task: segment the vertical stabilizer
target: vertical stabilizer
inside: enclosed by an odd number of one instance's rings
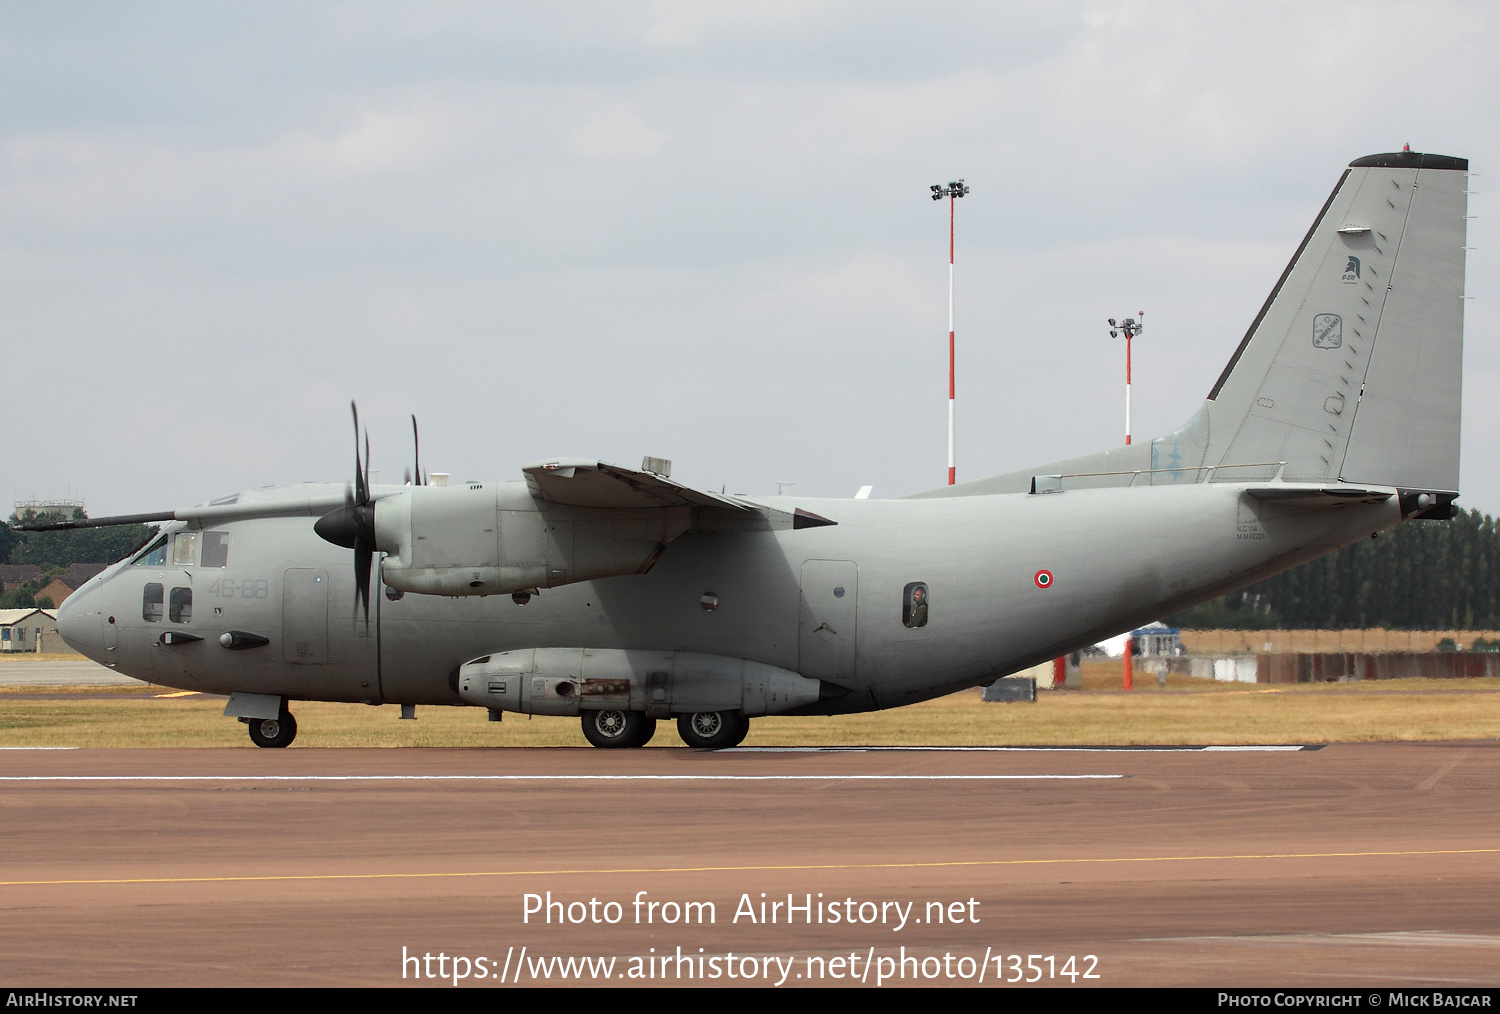
[[[1467,161],[1443,156],[1399,153],[1366,157],[1351,164],[1208,398],[1204,463],[1220,466],[1274,461],[1286,463],[1284,478],[1295,481],[1344,480],[1437,491],[1457,492]]]

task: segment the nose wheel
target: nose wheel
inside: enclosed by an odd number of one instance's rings
[[[627,748],[644,746],[653,737],[657,721],[642,712],[615,710],[585,711],[581,716],[583,733],[592,746],[603,748]]]
[[[720,749],[736,746],[744,740],[749,730],[750,720],[739,711],[723,711],[719,712],[705,712],[679,715],[677,720],[679,736],[689,747],[712,749]]]
[[[295,738],[297,730],[296,722],[289,710],[283,707],[278,717],[274,719],[261,719],[251,718],[246,721],[251,739],[256,746],[264,748],[283,748],[289,746]]]

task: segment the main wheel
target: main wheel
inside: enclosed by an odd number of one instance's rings
[[[697,748],[718,749],[736,746],[748,734],[749,721],[742,713],[735,711],[703,712],[679,715],[677,720],[679,735],[688,746]]]
[[[581,716],[583,733],[592,746],[603,748],[627,748],[644,746],[653,737],[657,721],[642,712],[612,710],[586,711]]]
[[[247,724],[250,738],[259,748],[283,748],[289,746],[295,738],[297,731],[296,721],[290,712],[284,706],[277,719],[250,719]]]

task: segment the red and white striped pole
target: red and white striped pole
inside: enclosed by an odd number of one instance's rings
[[[955,335],[954,312],[954,231],[956,196],[950,193],[950,254],[948,300],[948,318],[949,326],[948,345],[949,355],[948,442],[948,485],[954,485],[956,481],[955,448]]]
[[[1125,444],[1130,445],[1132,441],[1131,412],[1131,384],[1132,380],[1131,343],[1133,338],[1143,331],[1144,310],[1137,313],[1140,320],[1126,318],[1119,325],[1114,318],[1109,319],[1111,337],[1116,337],[1123,331],[1126,343],[1125,402]]]
[[[955,404],[956,382],[954,304],[954,211],[956,200],[971,191],[962,178],[945,186],[933,184],[930,188],[933,200],[939,200],[946,195],[950,201],[950,249],[948,303],[948,321],[949,325],[948,342],[949,359],[948,424],[948,485],[956,484],[955,441]]]

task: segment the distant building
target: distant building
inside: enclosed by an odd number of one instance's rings
[[[39,579],[42,573],[37,566],[25,564],[0,564],[0,591],[13,589],[23,584]]]
[[[21,609],[0,609],[0,653],[25,652],[66,652],[71,650],[62,640],[57,632],[55,611],[22,607]]]
[[[1131,631],[1131,636],[1135,639],[1138,656],[1175,657],[1184,654],[1179,635],[1180,629],[1166,626],[1162,624],[1154,624]]]

